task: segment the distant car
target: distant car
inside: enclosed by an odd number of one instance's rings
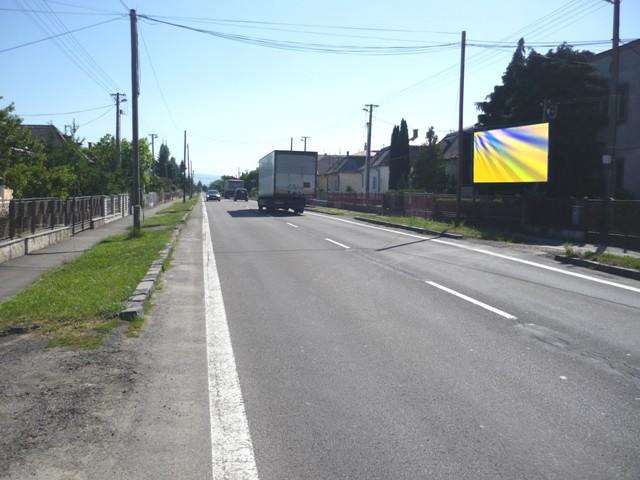
[[[216,190],[208,190],[207,193],[207,201],[211,200],[214,201],[219,201],[221,200],[221,196],[219,192]]]
[[[248,193],[247,189],[241,188],[237,188],[234,193],[234,201],[241,200],[249,201],[248,200]]]

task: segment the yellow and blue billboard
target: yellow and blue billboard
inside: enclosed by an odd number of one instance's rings
[[[549,126],[548,122],[529,125],[475,132],[474,133],[473,183],[519,183],[546,182],[548,178],[548,160]]]

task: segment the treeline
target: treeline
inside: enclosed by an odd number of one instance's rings
[[[12,113],[15,109],[12,104],[0,110],[0,184],[12,189],[15,198],[43,197],[61,197],[123,193],[131,191],[132,149],[131,142],[125,139],[121,140],[120,159],[116,154],[116,141],[112,135],[106,134],[97,142],[83,146],[83,141],[71,135],[57,145],[47,144],[32,135],[28,128],[24,127],[20,118]],[[182,190],[184,183],[184,173],[183,162],[178,163],[164,143],[160,148],[158,158],[154,159],[147,139],[141,138],[139,144],[139,156],[141,185],[145,192]]]
[[[549,154],[549,182],[539,185],[540,191],[559,196],[599,196],[604,182],[601,158],[606,149],[598,134],[607,126],[607,108],[608,90],[607,81],[592,64],[595,55],[591,52],[575,50],[565,43],[543,55],[526,46],[521,38],[502,77],[502,84],[496,86],[483,102],[475,103],[479,114],[475,127],[480,130],[540,122],[546,117],[550,123]],[[455,188],[455,164],[449,175],[432,126],[427,134],[426,142],[417,155],[410,155],[407,125],[403,118],[399,126],[393,128],[390,147],[389,188],[393,190],[408,189],[435,192],[453,192]],[[472,136],[467,129],[463,137],[463,180],[471,177],[472,153]],[[482,185],[482,191],[486,193],[522,193],[530,185]],[[623,99],[617,121],[622,121],[627,109]],[[624,197],[626,192],[616,191],[617,196]],[[542,112],[545,105],[550,107],[547,113]]]

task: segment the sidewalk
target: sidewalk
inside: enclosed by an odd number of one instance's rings
[[[118,234],[125,233],[128,227],[132,225],[134,217],[130,215],[114,221],[98,228],[81,232],[64,241],[57,244],[0,264],[0,303],[13,296],[33,283],[45,272],[79,256],[107,237]],[[174,202],[167,202],[144,211],[144,217],[152,216],[158,211],[170,206]]]

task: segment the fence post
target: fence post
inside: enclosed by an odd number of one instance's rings
[[[35,200],[31,200],[29,205],[30,223],[30,229],[32,234],[34,234],[36,230],[36,202]]]
[[[55,224],[55,204],[56,200],[52,199],[49,202],[49,206],[50,224],[50,228],[54,230]]]
[[[16,209],[15,200],[10,200],[9,209],[9,234],[10,238],[14,238],[16,231]]]

